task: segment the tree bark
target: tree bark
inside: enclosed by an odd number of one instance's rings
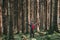
[[[8,0],[8,36],[7,40],[13,40],[13,23],[12,19],[13,21],[12,13],[11,10],[12,12],[11,8],[12,10],[11,5],[12,5],[11,2],[13,0]]]
[[[28,33],[28,0],[26,0],[26,33]]]
[[[39,10],[40,22],[40,31],[43,31],[43,0],[39,0]]]
[[[59,32],[57,25],[57,12],[58,0],[52,0],[54,1],[51,0],[51,6],[50,13],[51,11],[50,16],[50,25],[49,34],[52,34],[54,31]],[[53,1],[53,5],[52,7],[52,3]]]
[[[44,3],[44,7],[45,19],[45,29],[43,30],[47,31],[47,0],[45,0]]]
[[[8,0],[3,0],[2,7],[2,17],[3,21],[2,19],[3,25],[3,34],[6,34],[7,36],[7,16],[6,9],[7,11],[6,7],[7,5],[6,2]],[[6,6],[5,5],[6,3]]]
[[[58,0],[54,0],[54,6],[53,10],[54,8],[53,15],[53,23],[54,31],[59,32],[57,24],[57,14],[58,10],[57,12],[58,4]]]
[[[24,5],[23,7],[24,3],[24,0],[22,0],[22,33],[24,33]]]
[[[16,29],[17,27],[17,32],[19,32],[18,20],[18,0],[14,0],[14,14],[15,18],[14,16],[15,24]]]

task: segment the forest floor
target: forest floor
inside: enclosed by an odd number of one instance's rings
[[[36,32],[34,36],[34,38],[30,38],[30,34],[24,34],[20,33],[18,34],[14,34],[14,40],[24,40],[22,39],[31,40],[60,40],[60,33],[54,33],[50,35],[48,35],[50,34],[46,35],[45,36],[46,32],[42,32],[38,33]]]
[[[45,32],[41,32],[43,33],[35,33],[34,38],[30,38],[30,34],[27,34],[23,35],[19,34],[15,35],[15,39],[16,37],[18,40],[22,40],[24,38],[20,38],[23,36],[26,40],[60,40],[60,33],[56,33],[49,35],[45,35]]]
[[[2,40],[2,37],[0,37],[0,40]]]

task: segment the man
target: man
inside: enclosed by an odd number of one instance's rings
[[[31,21],[30,25],[29,23],[30,27],[30,37],[34,37],[34,31],[35,27],[36,23],[35,25],[33,21]]]
[[[33,22],[31,22],[30,27],[30,37],[32,37],[33,36],[34,38],[34,30],[35,26]]]

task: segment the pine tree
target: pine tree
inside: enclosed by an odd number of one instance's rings
[[[19,32],[18,28],[19,30],[18,21],[18,0],[14,0],[14,17],[15,27],[17,28],[17,32]]]
[[[22,2],[21,7],[22,5],[22,33],[24,33],[24,9],[23,4],[24,0],[20,1]]]
[[[42,32],[43,28],[43,0],[39,0],[39,10],[40,22],[40,29]]]
[[[45,20],[45,29],[43,30],[47,31],[47,0],[44,0],[44,8]]]
[[[37,22],[37,0],[34,1],[34,23],[36,23]],[[37,27],[36,27],[36,30],[37,30]],[[37,25],[36,25],[37,26]]]
[[[7,36],[7,15],[6,14],[8,13],[5,13],[7,9],[6,7],[7,7],[6,1],[8,0],[2,0],[2,5],[3,3],[2,8],[2,17],[3,21],[2,19],[3,23],[3,34],[6,34]]]
[[[51,0],[51,4],[50,15],[50,25],[49,34],[52,34],[54,31],[59,32],[57,25],[57,12],[58,0],[52,0],[54,1]],[[53,6],[52,4],[53,1]]]
[[[53,30],[57,32],[59,32],[57,24],[57,14],[58,10],[57,12],[58,4],[58,0],[54,0],[54,6],[53,10],[54,8],[53,15],[53,25],[54,29]]]
[[[26,0],[26,33],[28,33],[28,0]]]
[[[12,19],[13,21],[12,14],[12,9],[11,4],[12,6],[11,1],[13,0],[8,0],[8,36],[7,40],[13,40],[13,22]]]

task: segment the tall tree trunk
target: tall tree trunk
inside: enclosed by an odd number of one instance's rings
[[[2,27],[3,29],[2,24],[2,0],[0,0],[0,37],[2,34]]]
[[[50,16],[50,27],[49,34],[53,33],[54,31],[59,32],[57,25],[57,12],[58,0],[52,0],[54,1],[51,0],[52,3],[53,1],[53,7],[51,2],[51,6],[50,13],[51,11]]]
[[[13,34],[14,32],[14,0],[12,0],[11,3],[11,7],[12,19],[13,23],[12,21],[13,25]]]
[[[40,22],[40,31],[43,31],[43,0],[39,0],[39,10]]]
[[[18,32],[22,30],[20,29],[21,27],[21,0],[18,0]]]
[[[24,0],[23,4],[24,14],[24,32],[25,34],[27,30],[25,29],[27,28],[26,23],[27,23],[26,18],[26,13],[28,16],[27,11],[27,3],[26,5],[27,0]],[[24,9],[24,7],[25,7],[25,8]]]
[[[36,4],[35,2],[36,8],[35,7],[36,11],[36,15],[35,13],[36,17],[36,21],[37,25],[36,24],[37,30],[37,32],[40,32],[40,26],[39,15],[39,0],[36,0]]]
[[[47,0],[47,30],[49,30],[50,24],[50,10],[51,8],[50,7],[51,3],[50,5],[50,0]]]
[[[53,33],[53,27],[52,24],[53,26],[52,19],[52,0],[50,0],[50,24],[49,33]]]
[[[60,31],[60,0],[58,0],[58,16],[57,14],[58,17],[57,18],[58,28]]]
[[[31,18],[30,16],[32,22],[33,20],[34,22],[34,0],[30,0],[30,4],[31,2],[30,7],[30,14]]]
[[[57,12],[58,4],[58,0],[54,0],[54,6],[53,10],[54,8],[53,15],[53,21],[54,19],[53,24],[54,29],[52,30],[56,30],[54,31],[59,32],[57,24]]]
[[[22,7],[22,33],[24,33],[24,7],[23,6],[24,0],[22,0],[22,5],[21,3]]]
[[[30,0],[28,0],[28,24],[30,24]],[[30,26],[28,26],[28,30],[30,33]]]
[[[26,33],[28,33],[28,0],[26,0]]]
[[[12,10],[11,5],[12,5],[11,2],[13,0],[8,0],[8,39],[6,40],[13,40],[13,24],[12,17],[12,13],[11,10],[12,12],[11,8]]]
[[[37,0],[35,0],[34,3],[34,19],[36,23],[37,15]]]
[[[18,21],[18,0],[14,0],[14,14],[15,18],[14,16],[15,21],[16,29],[17,27],[17,32],[19,32]]]
[[[44,7],[45,19],[45,29],[43,30],[47,31],[47,0],[45,0],[44,3]]]
[[[21,33],[22,29],[22,0],[19,0],[18,3],[18,8],[19,6],[18,11],[18,24],[19,30]]]
[[[34,23],[36,23],[37,22],[37,0],[34,1]],[[36,27],[36,30],[37,30],[37,27]],[[37,25],[36,25],[37,26]]]
[[[3,3],[2,8],[2,13],[3,25],[3,34],[7,34],[7,18],[6,7],[7,5],[6,2],[8,0],[1,0],[3,1],[2,5]],[[4,5],[6,4],[6,6]]]

